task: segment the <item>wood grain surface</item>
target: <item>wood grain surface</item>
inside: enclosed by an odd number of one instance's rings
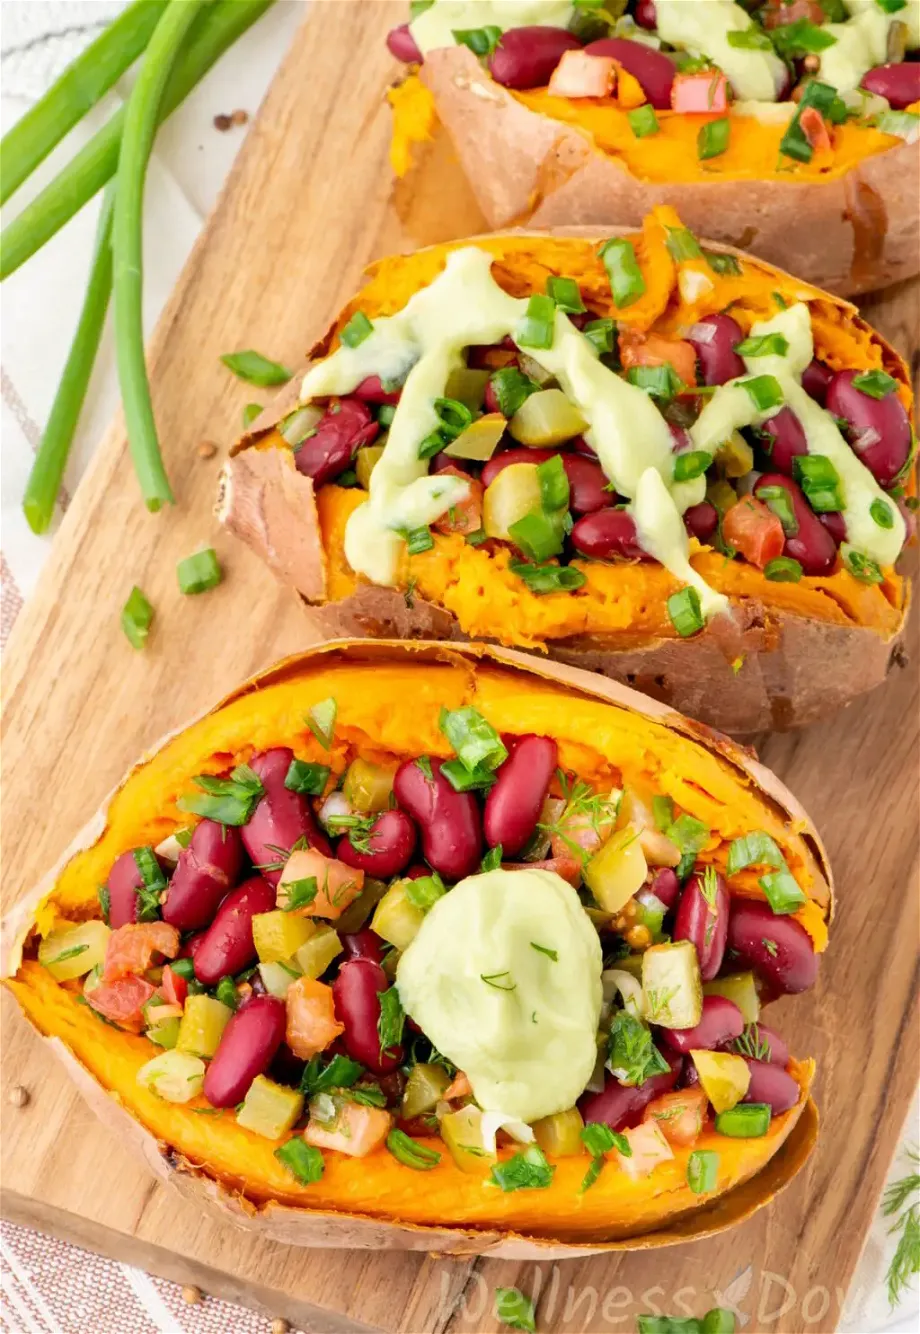
[[[260,666],[310,641],[310,628],[295,600],[280,590],[257,560],[216,530],[212,510],[218,467],[253,391],[222,370],[219,354],[249,346],[296,366],[311,332],[330,318],[369,260],[389,250],[478,230],[482,223],[444,144],[434,144],[411,179],[394,187],[387,163],[389,123],[382,96],[396,72],[382,41],[388,27],[404,18],[404,4],[315,2],[279,74],[156,332],[150,354],[156,412],[178,505],[158,516],[142,510],[119,422],[107,434],[67,514],[36,594],[21,615],[4,660],[2,837],[4,909],[46,871],[140,751]],[[839,910],[818,988],[776,1009],[798,1055],[816,1055],[823,1134],[808,1167],[776,1204],[726,1236],[662,1253],[539,1265],[394,1254],[301,1251],[263,1242],[202,1218],[188,1203],[164,1191],[99,1125],[3,995],[2,1204],[5,1215],[166,1275],[286,1317],[303,1330],[482,1331],[495,1329],[490,1296],[496,1284],[537,1292],[541,1330],[633,1330],[637,1310],[700,1315],[711,1305],[737,1303],[752,1331],[833,1331],[915,1084],[917,1065],[918,688],[915,666],[835,720],[802,735],[770,738],[761,751],[814,815],[837,869]],[[917,369],[920,289],[916,283],[867,300],[863,308]],[[175,562],[204,543],[216,545],[227,575],[222,587],[200,598],[183,598],[176,587]],[[145,652],[133,653],[119,629],[119,608],[136,582],[156,606],[155,628]],[[11,1085],[25,1084],[32,1098],[22,1110],[7,1103]],[[198,456],[203,439],[221,443],[217,458]]]

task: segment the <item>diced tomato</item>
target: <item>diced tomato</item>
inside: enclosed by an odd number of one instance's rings
[[[646,1109],[643,1120],[656,1123],[667,1141],[672,1145],[685,1146],[692,1145],[701,1133],[707,1110],[708,1100],[706,1092],[699,1086],[663,1094],[651,1102]]]
[[[392,1115],[383,1109],[346,1101],[342,1105],[334,1125],[326,1128],[311,1118],[302,1135],[306,1142],[320,1148],[333,1149],[354,1157],[364,1157],[382,1144],[385,1140],[393,1123]]]
[[[572,885],[577,887],[582,879],[582,861],[570,854],[569,855],[555,856],[549,859],[515,864],[511,863],[505,865],[504,869],[512,871],[516,870],[541,869],[553,872]]]
[[[641,1179],[651,1174],[660,1163],[673,1159],[674,1155],[658,1124],[653,1121],[646,1120],[636,1127],[622,1131],[632,1150],[631,1158],[617,1153],[619,1164],[624,1172],[634,1180]]]
[[[653,334],[646,334],[624,326],[620,333],[619,340],[620,357],[625,370],[633,367],[670,365],[683,383],[689,386],[696,386],[696,351],[689,341]]]
[[[469,1080],[464,1072],[459,1071],[451,1083],[444,1092],[443,1097],[445,1101],[449,1101],[472,1096],[473,1091]]]
[[[483,487],[481,482],[471,478],[460,469],[452,465],[439,468],[439,475],[450,475],[462,478],[469,483],[469,496],[451,509],[431,526],[440,533],[457,533],[463,535],[478,531],[482,526],[482,507]]]
[[[295,980],[288,989],[286,996],[286,1043],[297,1057],[306,1060],[323,1051],[339,1036],[345,1031],[344,1025],[336,1020],[332,987],[304,976]]]
[[[723,73],[714,70],[688,74],[676,74],[671,91],[671,108],[675,111],[685,113],[725,113],[728,109],[728,83]]]
[[[145,923],[134,923],[123,926],[114,931],[108,940],[103,975],[104,981],[109,982],[134,974],[142,974],[151,966],[156,955],[171,959],[177,956],[180,940],[179,931],[174,927],[160,921]]]
[[[401,395],[401,388],[390,391],[385,389],[380,377],[375,375],[367,377],[352,391],[354,396],[363,401],[378,405],[394,405],[398,403]]]
[[[278,886],[277,906],[284,909],[290,900],[289,883],[315,878],[317,886],[317,895],[311,902],[292,910],[303,916],[318,916],[325,919],[337,919],[361,892],[364,882],[364,871],[350,866],[334,858],[327,857],[313,848],[292,853],[286,864]]]
[[[168,965],[164,968],[161,987],[162,994],[167,1003],[183,1006],[188,994],[188,980],[183,976],[174,972]]]
[[[820,0],[768,0],[763,19],[765,28],[770,29],[795,23],[803,20],[819,26],[825,21],[826,15]]]
[[[143,1007],[155,993],[155,988],[143,978],[130,975],[111,982],[104,981],[86,993],[86,1000],[92,1009],[120,1028],[136,1033],[141,1033],[146,1025]]]
[[[831,139],[828,125],[816,107],[809,106],[802,109],[799,119],[800,126],[808,142],[815,151],[831,149]]]
[[[589,54],[582,50],[569,50],[564,52],[549,81],[548,93],[553,96],[574,98],[593,97],[598,98],[610,95],[616,83],[616,62],[612,57]]]
[[[734,548],[749,562],[761,568],[783,553],[785,538],[780,519],[762,502],[748,495],[729,508],[723,517],[722,534],[725,543]]]

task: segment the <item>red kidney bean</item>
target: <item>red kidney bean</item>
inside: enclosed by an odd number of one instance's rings
[[[894,110],[903,110],[920,99],[920,63],[906,61],[898,63],[884,64],[869,70],[863,77],[860,85],[867,91],[887,99]]]
[[[828,388],[833,377],[834,372],[820,360],[813,358],[802,374],[802,387],[808,395],[822,406],[824,406]]]
[[[624,510],[607,509],[583,517],[574,524],[571,535],[572,542],[577,551],[594,558],[607,559],[618,557],[634,560],[650,559],[639,545],[635,523],[631,515]]]
[[[693,447],[692,440],[687,430],[683,427],[669,421],[667,425],[672,438],[672,452],[677,453]]]
[[[714,505],[707,501],[703,501],[696,505],[689,507],[685,512],[683,517],[685,526],[690,534],[702,543],[708,542],[715,532],[718,526],[718,513]]]
[[[177,957],[194,959],[200,947],[206,936],[207,931],[200,931],[188,939],[182,947]]]
[[[410,861],[416,847],[416,830],[412,820],[404,810],[392,809],[383,812],[374,822],[368,834],[369,851],[362,851],[356,848],[347,833],[339,842],[336,848],[336,857],[347,865],[361,869],[368,875],[378,879],[387,880],[401,873]]]
[[[422,863],[416,863],[408,868],[404,878],[413,879],[425,878],[431,875],[431,868]]]
[[[388,48],[395,58],[406,64],[423,63],[423,57],[411,32],[409,23],[404,23],[394,28],[387,34],[386,43]]]
[[[260,876],[253,876],[224,898],[194,955],[194,965],[196,978],[206,986],[213,986],[224,976],[236,974],[248,967],[257,957],[253,941],[252,917],[257,914],[267,913],[275,908],[276,898],[275,888]]]
[[[637,24],[647,30],[654,31],[657,27],[657,15],[654,0],[638,0],[635,9],[634,17]]]
[[[301,794],[289,790],[283,785],[294,756],[290,748],[278,747],[254,756],[249,765],[262,781],[264,792],[247,824],[241,829],[242,841],[256,869],[279,863],[282,859],[278,849],[289,851],[299,840],[306,838],[310,846],[326,856],[332,856],[330,843],[318,826],[308,800]],[[260,872],[271,885],[278,885],[283,867],[272,870],[266,869]]]
[[[755,1031],[754,1035],[760,1050],[766,1049],[763,1059],[768,1062],[785,1068],[789,1063],[790,1055],[788,1046],[783,1038],[773,1029],[758,1021],[754,1027]],[[739,1044],[734,1040],[724,1044],[724,1049],[733,1052],[739,1052]],[[744,1055],[745,1051],[740,1051]]]
[[[384,956],[384,940],[371,929],[366,927],[354,933],[344,933],[339,936],[345,950],[351,958],[367,958],[378,964],[382,965]]]
[[[696,352],[705,385],[720,385],[745,374],[746,369],[743,360],[734,350],[734,345],[743,341],[744,335],[740,325],[730,316],[723,314],[715,314],[704,317],[698,323],[713,330],[713,337],[706,342],[690,332],[686,336]]]
[[[455,474],[459,471],[473,478],[475,474],[470,461],[454,458],[442,451],[432,458],[430,472],[435,473],[449,471]]]
[[[686,1053],[693,1049],[712,1050],[740,1036],[744,1028],[744,1018],[738,1006],[727,998],[720,996],[704,996],[701,1021],[691,1029],[676,1029],[662,1028],[661,1038],[675,1051]]]
[[[335,408],[329,407],[313,433],[295,451],[295,464],[299,472],[312,478],[316,488],[331,481],[350,466],[358,449],[372,442],[378,434],[378,424],[373,418],[367,405],[356,398],[342,398]]]
[[[819,522],[825,527],[830,534],[836,546],[846,541],[847,533],[845,518],[841,512],[827,512],[818,515]]]
[[[670,109],[672,87],[676,71],[674,64],[667,56],[643,43],[622,38],[605,38],[591,43],[585,48],[588,54],[613,57],[639,82],[652,106],[658,109]]]
[[[365,378],[352,392],[354,396],[362,401],[376,405],[396,405],[401,397],[401,387],[391,392],[385,389],[379,376],[373,375]]]
[[[393,1070],[401,1063],[403,1054],[401,1046],[382,1053],[378,1028],[381,1009],[379,995],[389,989],[390,983],[382,967],[369,958],[354,958],[342,964],[333,986],[334,1009],[337,1018],[344,1027],[343,1039],[348,1055],[379,1075]]]
[[[669,867],[661,867],[656,870],[649,887],[652,893],[669,909],[673,908],[679,898],[681,886],[675,871]]]
[[[212,920],[221,900],[237,882],[242,871],[244,852],[239,829],[204,818],[196,827],[189,844],[180,854],[161,907],[163,920],[183,931],[194,930],[207,926]]]
[[[892,485],[908,458],[911,445],[911,430],[908,414],[894,391],[881,399],[875,399],[853,386],[853,379],[861,373],[852,369],[835,373],[828,389],[826,401],[827,410],[848,424],[845,433],[853,450],[883,488]],[[861,439],[871,430],[880,437],[869,445],[861,445]]]
[[[798,561],[805,575],[817,576],[829,573],[836,561],[836,546],[830,532],[818,521],[798,483],[779,473],[765,473],[757,481],[754,488],[754,495],[759,497],[765,488],[778,486],[785,490],[790,499],[797,526],[797,532],[793,535],[786,534],[783,554]]]
[[[570,508],[575,515],[583,515],[609,508],[615,503],[616,497],[608,487],[608,480],[600,464],[579,454],[569,453],[562,455],[563,466],[570,486]]]
[[[737,898],[732,902],[728,934],[728,946],[777,994],[795,994],[806,990],[814,984],[817,974],[818,963],[810,935],[791,916],[774,914],[768,904],[753,899]]]
[[[575,453],[596,461],[598,456],[592,446],[585,440],[583,436],[576,436],[568,444]]]
[[[743,1099],[744,1102],[769,1104],[774,1115],[785,1112],[796,1106],[801,1095],[801,1090],[795,1079],[777,1064],[744,1057],[751,1074],[751,1078],[748,1090]]]
[[[397,802],[412,816],[420,830],[423,854],[432,868],[451,881],[462,879],[478,869],[482,847],[482,831],[478,803],[473,793],[458,793],[442,775],[440,760],[431,759],[431,780],[415,760],[404,762],[396,772],[393,789]]]
[[[595,1122],[605,1124],[615,1131],[633,1127],[639,1124],[649,1103],[674,1087],[680,1077],[684,1061],[682,1055],[667,1051],[662,1053],[671,1068],[668,1073],[652,1076],[637,1088],[620,1085],[613,1075],[608,1075],[604,1089],[598,1093],[585,1095],[579,1101],[578,1106],[586,1123]]]
[[[537,465],[550,459],[561,452],[557,449],[547,449],[527,448],[521,447],[508,449],[494,455],[483,466],[480,478],[484,487],[488,487],[503,469],[515,463],[529,463]]]
[[[501,844],[504,858],[511,859],[523,850],[535,831],[540,810],[556,768],[558,752],[556,742],[550,738],[529,734],[519,738],[513,751],[498,769],[496,780],[486,799],[483,820],[486,842],[491,848]]]
[[[522,90],[545,86],[565,51],[581,48],[582,44],[574,35],[561,28],[533,25],[509,30],[503,34],[488,63],[492,79],[506,87]]]
[[[689,940],[695,945],[699,959],[701,977],[704,982],[712,979],[717,975],[723,960],[728,929],[730,896],[723,877],[717,873],[714,903],[710,905],[702,892],[703,872],[695,871],[685,886],[678,905],[673,934],[674,941]]]
[[[221,1108],[234,1106],[242,1101],[255,1078],[266,1071],[280,1046],[285,1034],[286,1008],[283,1000],[267,994],[253,997],[232,1016],[223,1032],[217,1051],[208,1066],[203,1085],[204,1096],[212,1106]]]
[[[143,887],[144,882],[134,856],[134,850],[129,850],[119,856],[116,860],[108,877],[106,886],[109,894],[109,924],[114,929],[137,922],[137,891]]]
[[[772,417],[763,422],[756,431],[762,451],[768,458],[771,467],[787,476],[793,476],[793,459],[808,453],[807,438],[798,418],[788,407],[784,407]]]

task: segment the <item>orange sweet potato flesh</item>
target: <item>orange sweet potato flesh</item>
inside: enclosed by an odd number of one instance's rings
[[[285,744],[302,759],[326,762],[338,773],[355,752],[375,758],[447,753],[438,722],[441,706],[474,705],[503,733],[543,732],[559,739],[560,762],[594,783],[610,785],[615,776],[655,786],[714,830],[703,857],[720,862],[730,839],[758,827],[775,836],[809,901],[798,917],[821,950],[826,945],[831,893],[823,849],[804,812],[777,780],[738,748],[625,688],[597,677],[480,646],[457,651],[434,645],[326,645],[280,665],[167,742],[131,772],[82,846],[5,924],[7,982],[30,1021],[64,1053],[100,1114],[141,1136],[148,1158],[156,1157],[151,1136],[184,1187],[201,1199],[218,1197],[253,1219],[286,1205],[295,1211],[283,1237],[310,1245],[321,1218],[323,1239],[354,1235],[355,1220],[383,1220],[400,1227],[461,1229],[466,1249],[476,1249],[466,1230],[489,1232],[489,1244],[511,1232],[581,1246],[659,1232],[669,1240],[677,1218],[702,1204],[686,1185],[687,1147],[649,1183],[633,1183],[611,1163],[587,1196],[578,1192],[588,1159],[559,1159],[551,1189],[504,1194],[455,1169],[446,1151],[419,1191],[417,1177],[382,1148],[361,1161],[329,1153],[321,1182],[303,1187],[274,1156],[275,1144],[237,1126],[232,1110],[203,1116],[204,1100],[178,1107],[136,1085],[136,1072],[154,1050],[145,1038],[105,1027],[79,999],[77,984],[57,984],[35,959],[36,939],[60,921],[98,916],[96,889],[120,852],[142,843],[154,843],[188,819],[175,804],[194,774],[246,760],[256,749]],[[762,1194],[753,1187],[716,1208],[711,1226],[722,1226],[766,1201],[802,1163],[815,1134],[814,1109],[807,1097],[814,1066],[808,1061],[791,1066],[803,1093],[796,1107],[774,1121],[765,1139],[734,1142],[707,1131],[696,1146],[719,1148],[719,1186],[707,1205],[766,1167],[806,1112],[791,1149],[765,1174]],[[339,712],[332,752],[323,752],[302,719],[311,705],[333,695]],[[754,876],[738,892],[760,894]],[[411,1234],[390,1244],[416,1244]]]

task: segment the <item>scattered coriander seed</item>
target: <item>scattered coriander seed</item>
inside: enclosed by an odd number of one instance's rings
[[[27,1089],[21,1085],[14,1085],[10,1090],[8,1096],[8,1100],[10,1104],[16,1107],[24,1107],[30,1100],[30,1095]]]
[[[240,108],[233,111],[231,118],[232,125],[240,126],[246,124],[249,119],[249,113],[245,110]]]
[[[214,116],[213,121],[214,127],[218,130],[223,132],[230,129],[232,122],[231,117],[222,113]]]
[[[182,1300],[188,1305],[194,1305],[199,1304],[202,1300],[203,1294],[199,1287],[192,1285],[187,1285],[182,1288]]]
[[[209,459],[215,456],[217,452],[217,446],[213,441],[205,440],[200,443],[197,451],[200,458]]]

